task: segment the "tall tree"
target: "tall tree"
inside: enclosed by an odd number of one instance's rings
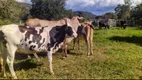
[[[138,5],[131,10],[131,18],[136,19],[142,19],[142,3]]]
[[[120,19],[126,19],[130,18],[130,14],[132,2],[132,0],[124,0],[125,4],[121,5],[120,3],[115,9],[115,12],[119,20]]]
[[[64,9],[65,4],[65,0],[32,0],[33,5],[32,3],[32,9],[30,11],[31,15],[34,17],[42,19],[46,19],[51,20],[56,19],[60,19],[64,17],[66,12],[65,7]]]
[[[103,18],[109,19],[107,18],[115,19],[118,17],[114,14],[116,13],[109,12],[103,15],[105,17]]]
[[[18,21],[20,18],[21,14],[23,14],[22,10],[23,10],[22,6],[19,4],[21,3],[19,3],[14,0],[0,0],[0,18],[3,19],[10,19],[12,21]]]

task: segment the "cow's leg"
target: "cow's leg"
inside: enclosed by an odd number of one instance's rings
[[[64,60],[67,56],[67,44],[64,43],[62,49],[63,54],[63,58]]]
[[[52,66],[52,51],[54,50],[50,49],[47,53],[47,54],[49,65],[50,72],[53,76],[54,74]]]
[[[78,50],[80,50],[80,44],[79,40],[80,42],[80,37],[78,37],[77,40],[78,46]]]
[[[76,44],[76,40],[77,42],[78,50],[80,50],[79,42],[79,38],[80,38],[78,34],[78,37],[73,40],[73,49],[74,51]]]
[[[65,54],[65,57],[67,57],[67,44],[65,44],[65,52],[64,50]]]
[[[17,79],[17,77],[14,70],[13,65],[14,60],[15,56],[15,53],[17,49],[18,48],[14,45],[7,44],[8,55],[7,58],[7,63],[12,76],[14,79]]]
[[[91,54],[90,55],[94,54],[93,53],[93,30],[91,28],[90,32],[91,30],[90,34],[89,39],[90,37],[90,48]]]
[[[67,47],[66,38],[63,42],[62,50],[63,54],[63,58],[64,60],[67,56]]]
[[[73,51],[75,49],[76,41],[77,38],[73,39]]]
[[[37,54],[37,52],[34,52],[33,54],[39,63],[40,60]]]
[[[124,24],[123,29],[126,29],[126,26]]]
[[[31,59],[31,57],[32,56],[28,55],[28,59]]]
[[[90,50],[89,41],[89,37],[87,35],[83,35],[85,41],[87,46],[87,56],[91,55],[90,54]]]
[[[111,26],[107,26],[108,30],[110,27]]]
[[[7,58],[7,52],[6,47],[2,53],[1,62],[1,68],[2,76],[5,77],[6,77],[5,71],[5,67]]]

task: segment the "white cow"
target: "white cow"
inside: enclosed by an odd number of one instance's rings
[[[63,40],[67,37],[77,37],[77,33],[76,32],[72,27],[71,25],[66,22],[66,24],[61,26],[53,26],[47,27],[49,26],[43,27],[33,27],[25,26],[21,27],[15,24],[5,25],[0,28],[0,40],[1,50],[0,50],[2,54],[1,63],[2,61],[2,72],[3,76],[7,76],[5,74],[5,68],[6,60],[9,67],[11,74],[14,79],[18,78],[17,77],[13,68],[14,56],[15,58],[15,53],[18,47],[20,47],[34,51],[39,51],[46,50],[47,52],[48,59],[49,63],[50,73],[53,74],[54,74],[52,67],[52,53],[58,50],[63,44]]]

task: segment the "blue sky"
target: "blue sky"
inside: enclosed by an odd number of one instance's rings
[[[90,12],[97,15],[101,15],[106,13],[107,12],[114,12],[114,8],[119,4],[124,4],[124,0],[66,0],[66,4],[65,8],[68,9],[72,9],[74,11],[85,11]],[[140,4],[138,3],[142,2],[142,0],[133,0],[133,5]],[[20,2],[31,3],[30,0],[16,0]]]

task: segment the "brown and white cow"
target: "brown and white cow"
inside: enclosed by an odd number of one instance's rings
[[[87,55],[89,56],[93,54],[93,34],[94,26],[92,25],[92,21],[88,20],[83,22],[84,23],[81,23],[78,21],[84,19],[82,17],[74,16],[74,17],[70,19],[68,18],[66,18],[67,22],[68,22],[72,25],[70,26],[74,26],[73,27],[76,31],[78,35],[78,37],[74,39],[74,41],[73,49],[74,49],[76,40],[78,41],[78,47],[79,45],[79,40],[81,36],[83,36],[86,43],[87,49]],[[66,37],[64,41],[63,52],[64,50],[63,54],[63,58],[66,58],[67,56],[67,43],[71,42],[72,39],[73,41],[73,39],[67,38]]]
[[[64,39],[67,37],[77,37],[77,33],[76,32],[69,23],[66,22],[66,24],[61,26],[59,25],[54,26],[50,27],[51,26],[41,27],[34,27],[32,28],[28,26],[19,27],[21,26],[15,24],[5,25],[0,28],[0,45],[3,45],[0,47],[1,51],[0,49],[2,56],[1,60],[2,64],[2,75],[5,76],[5,65],[7,61],[7,63],[11,73],[12,77],[16,79],[17,77],[14,70],[13,65],[15,54],[16,51],[18,47],[22,47],[22,48],[38,52],[39,51],[45,50],[47,53],[48,60],[49,64],[50,73],[53,74],[54,74],[52,67],[52,55],[54,51],[59,49],[63,44]]]
[[[73,17],[71,19],[67,18],[65,18],[61,20],[57,21],[59,22],[55,21],[42,20],[35,18],[36,19],[31,19],[27,20],[25,24],[31,27],[41,26],[45,26],[62,25],[64,24],[64,20],[68,22],[75,30],[77,33],[77,34],[82,35],[83,35],[85,41],[87,46],[87,54],[88,56],[92,54],[93,54],[92,45],[93,47],[92,43],[93,43],[92,39],[93,41],[93,30],[94,28],[92,24],[92,21],[86,21],[82,24],[78,21],[83,19],[83,17],[75,16]],[[67,44],[71,42],[74,38],[68,37],[69,38],[65,38],[65,41],[64,39],[62,49],[63,53],[63,58],[66,58],[67,56]],[[39,57],[35,54],[33,55],[37,58]],[[78,42],[79,45],[79,38],[77,38]],[[74,46],[75,44],[75,42],[76,38],[74,41]]]
[[[27,20],[25,23],[25,25],[27,25],[31,27],[44,26],[51,26],[60,25],[60,26],[65,24],[65,20],[66,21],[75,29],[76,33],[78,29],[81,25],[79,21],[81,19],[83,19],[83,17],[73,16],[75,17],[70,18],[72,19],[66,18],[62,19],[58,21],[53,21],[43,20],[36,18]],[[67,43],[71,42],[74,38],[72,37],[66,37],[63,43],[64,43],[63,48],[62,46],[63,51],[62,49],[63,53],[63,56],[64,58],[67,57]],[[34,55],[38,60],[38,57],[35,53]]]
[[[78,49],[80,49],[79,42],[79,41],[82,35],[86,43],[87,49],[87,54],[88,56],[93,54],[93,38],[94,26],[92,25],[92,21],[84,21],[86,22],[82,23],[80,29],[79,28],[77,32],[78,36],[78,37],[74,39],[73,49],[74,49],[76,41],[77,41],[78,45]]]

